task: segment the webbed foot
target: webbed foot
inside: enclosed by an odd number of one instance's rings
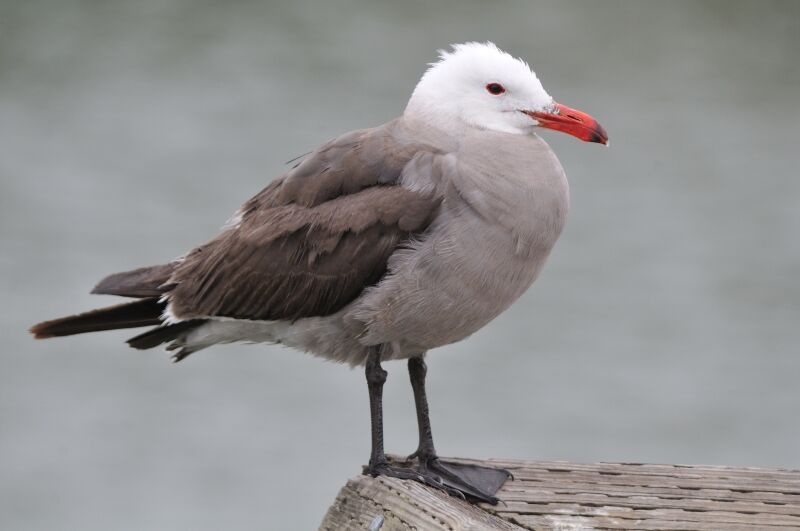
[[[396,464],[387,462],[371,466],[364,467],[364,472],[374,476],[381,475],[414,480],[434,488],[444,491],[453,496],[471,501],[484,502],[494,505],[500,501],[495,497],[496,493],[508,479],[512,477],[511,473],[504,469],[486,467],[477,465],[444,461],[435,456],[427,456],[420,458],[416,452],[407,461]],[[419,463],[414,467],[411,462],[411,458],[416,458]]]
[[[496,505],[499,500],[494,496],[497,492],[508,479],[512,477],[511,473],[504,469],[494,468],[477,465],[444,461],[435,456],[427,458],[421,458],[419,469],[431,472],[440,478],[445,485],[462,493],[466,498],[477,501],[484,502]]]
[[[465,495],[458,489],[452,487],[438,475],[430,471],[425,471],[415,467],[400,466],[392,465],[387,462],[380,462],[363,467],[363,473],[368,474],[374,477],[379,476],[384,476],[416,481],[430,487],[443,491],[449,495],[465,499]]]

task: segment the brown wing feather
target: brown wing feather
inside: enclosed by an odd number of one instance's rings
[[[194,250],[177,266],[171,280],[176,285],[170,293],[171,310],[180,318],[216,316],[258,320],[295,319],[334,313],[356,298],[364,288],[377,282],[384,275],[389,257],[410,234],[423,231],[427,227],[438,204],[437,200],[397,186],[376,186],[328,201],[314,207],[292,204],[252,211],[239,227],[225,232],[205,246]]]
[[[169,289],[165,284],[169,279],[174,268],[174,263],[145,267],[129,271],[117,273],[107,276],[97,284],[91,293],[113,295],[138,298],[159,297]]]
[[[438,205],[439,201],[396,185],[403,168],[418,155],[437,151],[412,142],[401,121],[394,121],[378,128],[350,132],[323,145],[246,203],[240,210],[240,223],[191,253],[178,263],[170,279],[170,309],[177,318],[185,319],[219,316],[256,320],[293,319],[334,313],[356,298],[364,288],[377,282],[385,272],[389,257],[410,235],[424,231]]]

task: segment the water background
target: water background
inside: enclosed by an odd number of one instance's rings
[[[369,453],[367,394],[363,374],[280,347],[226,346],[205,351],[174,367],[162,351],[136,352],[125,347],[126,331],[34,343],[24,330],[36,321],[112,302],[86,293],[106,273],[166,261],[211,237],[237,206],[285,169],[284,162],[345,131],[385,122],[400,113],[425,64],[450,42],[488,39],[529,60],[554,98],[596,116],[612,136],[610,149],[545,132],[567,171],[572,189],[572,213],[565,232],[540,280],[512,309],[468,340],[430,354],[429,388],[434,432],[441,454],[461,456],[800,467],[800,62],[800,2],[475,1],[205,2],[170,0],[123,2],[2,0],[0,4],[0,368],[0,529],[125,530],[314,529],[345,480],[358,472]],[[389,362],[386,407],[388,451],[407,454],[416,446],[416,425],[405,365]]]

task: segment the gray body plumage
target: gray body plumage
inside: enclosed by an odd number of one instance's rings
[[[245,319],[223,315],[213,316],[182,302],[182,289],[198,290],[193,278],[181,279],[181,263],[171,279],[178,286],[165,297],[170,302],[168,314],[173,321],[204,318],[209,320],[178,338],[176,345],[194,351],[216,343],[242,341],[281,343],[328,359],[353,364],[363,363],[370,345],[383,345],[385,359],[407,358],[469,336],[508,308],[534,282],[563,227],[569,206],[567,181],[560,163],[545,142],[536,135],[521,135],[472,129],[456,136],[405,116],[378,128],[348,134],[320,148],[265,191],[267,198],[290,194],[291,200],[311,205],[298,215],[312,217],[342,196],[364,196],[362,200],[343,202],[327,214],[345,231],[386,199],[400,210],[430,208],[430,217],[423,230],[411,230],[394,244],[382,276],[334,313],[289,319]],[[226,231],[243,230],[262,208],[251,200]],[[341,263],[339,268],[358,267],[356,263]],[[273,223],[290,223],[281,217],[269,220]],[[236,285],[235,279],[227,277],[228,287]],[[411,194],[397,193],[398,186]],[[232,271],[229,276],[247,273]]]

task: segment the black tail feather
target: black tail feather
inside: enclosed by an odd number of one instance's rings
[[[199,326],[206,321],[202,319],[196,319],[194,320],[184,321],[169,325],[162,326],[150,330],[144,333],[131,338],[127,342],[131,347],[142,350],[153,348],[165,343],[175,340],[190,330]]]
[[[43,322],[31,327],[30,332],[38,339],[117,329],[161,325],[160,317],[165,307],[165,303],[159,302],[159,298],[148,298],[132,302],[98,309],[80,314]]]

